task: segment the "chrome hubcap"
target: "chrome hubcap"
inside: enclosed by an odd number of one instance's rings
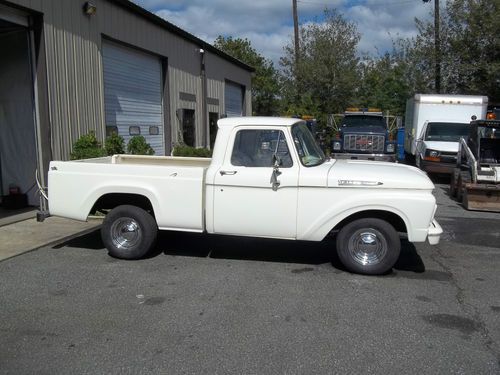
[[[117,219],[112,225],[111,228],[111,236],[113,244],[118,248],[127,250],[132,248],[140,242],[142,238],[142,232],[138,223],[134,219],[126,217]]]
[[[349,238],[348,248],[349,252],[354,260],[358,263],[364,266],[377,264],[384,258],[387,252],[387,242],[384,236],[378,231],[371,228],[367,229],[365,228],[357,231]]]

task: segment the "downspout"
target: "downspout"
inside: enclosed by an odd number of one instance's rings
[[[205,64],[205,50],[200,48],[199,52],[200,52],[201,75],[202,95],[202,146],[205,147],[207,146],[208,129],[207,102],[207,82]]]

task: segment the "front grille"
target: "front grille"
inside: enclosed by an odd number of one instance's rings
[[[363,152],[370,153],[383,153],[385,144],[385,137],[382,135],[371,135],[349,134],[344,135],[344,150],[347,151]]]
[[[456,163],[457,159],[457,153],[449,152],[441,152],[440,155],[441,162],[450,163]]]

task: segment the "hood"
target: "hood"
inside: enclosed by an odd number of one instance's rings
[[[434,189],[434,185],[425,173],[417,168],[401,164],[371,161],[353,160],[337,160],[329,172],[328,177],[328,187],[368,187],[386,189],[419,189],[430,190]]]
[[[381,126],[368,126],[364,125],[366,126],[354,126],[342,128],[340,129],[343,135],[344,134],[350,134],[354,133],[359,134],[361,133],[366,134],[380,134],[385,135],[386,133],[386,128]]]
[[[428,149],[446,152],[458,153],[458,149],[459,143],[457,142],[432,141],[431,141],[424,141],[425,148]]]

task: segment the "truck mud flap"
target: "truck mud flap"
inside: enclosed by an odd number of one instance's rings
[[[476,184],[466,184],[463,199],[463,204],[466,209],[471,210],[487,211],[496,212],[500,212],[500,185]]]

